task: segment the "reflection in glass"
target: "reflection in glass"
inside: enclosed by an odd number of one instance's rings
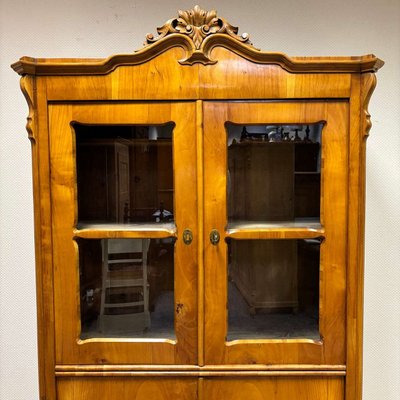
[[[229,271],[228,276],[228,331],[227,340],[246,339],[263,339],[304,338],[319,340],[319,279],[320,239],[308,239],[306,240],[228,240]]]
[[[273,125],[243,126],[227,124],[228,142],[228,175],[227,179],[228,205],[228,214],[229,222],[257,221],[261,222],[284,221],[292,221],[306,218],[319,221],[320,211],[320,183],[321,137],[323,122],[309,125]]]
[[[175,338],[174,329],[174,238],[165,239],[112,239],[92,240],[78,239],[80,278],[81,334],[81,339],[101,337],[154,338]]]
[[[78,204],[78,223],[132,223],[173,221],[174,192],[173,187],[172,136],[173,124],[157,126],[111,125],[91,125],[73,124],[76,135],[76,161]]]

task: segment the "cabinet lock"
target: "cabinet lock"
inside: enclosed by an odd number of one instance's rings
[[[192,231],[189,229],[185,229],[183,232],[183,240],[186,245],[190,245],[192,243],[193,237]]]
[[[218,231],[219,230],[213,229],[210,233],[210,241],[213,245],[217,245],[219,243],[220,239],[220,235]]]

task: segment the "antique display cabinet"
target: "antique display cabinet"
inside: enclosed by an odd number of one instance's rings
[[[116,55],[106,59],[46,59],[23,57],[11,67],[22,76],[20,85],[30,107],[27,126],[33,154],[40,382],[41,400],[170,399],[361,400],[365,144],[371,124],[367,106],[376,82],[374,74],[384,63],[373,55],[357,57],[289,57],[280,53],[263,52],[253,47],[248,38],[213,11],[207,12],[197,6],[164,23],[156,37],[148,34],[144,48],[132,54]]]

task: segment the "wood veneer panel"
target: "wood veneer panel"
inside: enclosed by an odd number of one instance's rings
[[[267,99],[292,98],[346,98],[350,96],[351,74],[295,74],[287,72],[278,65],[268,64],[255,64],[221,47],[216,47],[212,53],[213,58],[220,60],[215,65],[199,66],[200,97],[204,99]],[[228,68],[228,65],[234,65],[234,68]]]
[[[303,400],[339,400],[344,399],[344,379],[332,377],[328,378],[298,377],[290,377],[285,378],[279,377],[270,377],[268,378],[246,378],[240,379],[204,378],[204,399],[211,400],[223,399],[236,400],[241,400],[245,398],[247,400],[286,400],[290,399]]]
[[[194,99],[198,98],[199,85],[198,80],[198,66],[190,67],[180,65],[177,61],[182,55],[182,49],[174,48],[151,60],[147,63],[133,66],[122,66],[107,75],[77,76],[50,76],[45,78],[47,82],[47,94],[49,101],[54,100],[62,101],[69,100],[75,101],[80,100],[159,100],[182,99]]]
[[[179,49],[174,49],[150,61],[149,65],[123,66],[107,75],[85,76],[50,76],[42,79],[46,79],[49,101],[82,100],[154,100],[235,99],[326,98],[346,98],[350,97],[351,74],[293,74],[284,70],[278,65],[257,65],[234,54],[230,53],[225,49],[218,47],[215,51],[221,59],[217,64],[204,66],[182,66],[177,63]],[[230,70],[225,66],[232,62],[236,67]]]
[[[148,400],[152,399],[163,400],[197,400],[197,379],[189,378],[179,379],[157,378],[152,377],[148,378],[84,378],[57,378],[57,400],[108,400],[112,399],[125,400]]]

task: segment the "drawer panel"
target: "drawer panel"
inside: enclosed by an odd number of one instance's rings
[[[287,400],[291,399],[300,400],[344,400],[344,377],[274,377],[262,378],[258,378],[205,378],[203,384],[203,400],[218,400],[222,399],[227,400]]]
[[[197,384],[198,380],[195,378],[156,378],[158,377],[146,378],[116,377],[101,377],[87,378],[72,377],[70,378],[57,378],[57,400],[110,400],[114,399],[123,400],[149,400],[153,399],[162,400],[193,400],[197,399]]]

